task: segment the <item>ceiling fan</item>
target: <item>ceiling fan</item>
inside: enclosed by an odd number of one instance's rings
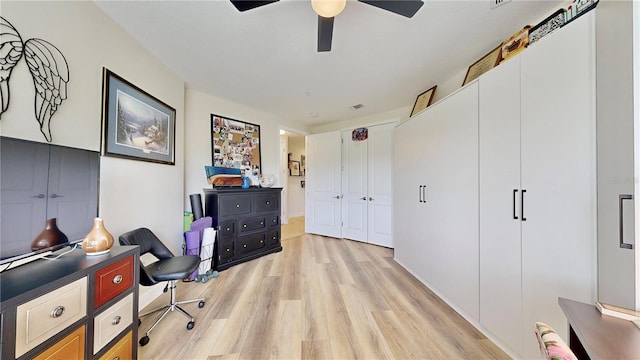
[[[318,43],[317,52],[326,52],[331,50],[334,17],[338,15],[345,7],[346,0],[311,0],[312,6],[314,10],[318,15]],[[422,0],[358,0],[358,1],[410,18],[420,9],[423,4]],[[241,12],[249,10],[279,1],[280,0],[265,0],[261,1],[245,0],[230,0],[233,5]]]

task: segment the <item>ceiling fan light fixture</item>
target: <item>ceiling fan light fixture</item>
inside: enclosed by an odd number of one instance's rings
[[[335,17],[343,11],[346,5],[346,0],[311,0],[311,4],[313,9],[319,16],[327,18]]]

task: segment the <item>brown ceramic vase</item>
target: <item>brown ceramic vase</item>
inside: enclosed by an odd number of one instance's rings
[[[114,237],[105,229],[103,221],[101,218],[95,218],[92,229],[86,236],[82,243],[82,249],[89,255],[97,255],[104,254],[109,252],[114,243]]]

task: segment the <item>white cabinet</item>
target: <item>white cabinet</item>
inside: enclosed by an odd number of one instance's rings
[[[637,262],[640,258],[638,244],[635,240],[634,187],[634,91],[637,100],[640,88],[634,90],[633,77],[633,62],[639,63],[638,54],[632,54],[633,46],[633,6],[640,8],[638,2],[622,1],[606,1],[599,4],[597,10],[597,102],[598,180],[598,300],[604,303],[640,311],[640,266]],[[640,21],[640,11],[636,8],[636,22]],[[640,37],[637,31],[635,36]]]
[[[530,334],[534,321],[543,321],[555,328],[561,334],[568,334],[567,322],[558,304],[558,296],[588,303],[595,303],[596,235],[595,95],[595,41],[594,12],[585,15],[527,49],[521,60],[522,185],[527,191],[524,202],[526,221],[522,223],[523,285],[523,333]],[[532,356],[538,353],[536,341],[527,336],[522,354]]]
[[[482,76],[479,81],[479,176],[480,280],[480,324],[514,351],[519,352],[522,347],[522,310],[521,213],[520,200],[522,193],[520,170],[521,166],[520,151],[520,56],[516,56],[496,69]]]
[[[594,95],[595,83],[593,14],[587,14],[560,31],[547,36],[521,54],[480,78],[480,184],[480,322],[485,328],[516,353],[526,358],[535,357],[540,353],[532,330],[536,321],[546,322],[563,334],[568,334],[565,317],[558,305],[558,296],[589,303],[595,302],[595,229],[596,215],[595,118]]]
[[[475,82],[432,106],[398,127],[394,133],[394,182],[395,186],[394,205],[395,259],[458,310],[474,318],[478,317],[478,147],[478,86]]]
[[[382,246],[393,247],[392,226],[392,217],[393,139],[392,134],[394,123],[367,127],[368,136],[367,140],[352,141],[352,130],[342,132],[342,161],[343,165],[342,180],[342,192],[343,196],[342,205],[343,227],[342,234],[344,238],[366,242]]]

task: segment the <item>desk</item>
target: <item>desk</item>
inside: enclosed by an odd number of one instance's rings
[[[563,298],[559,298],[558,302],[569,323],[569,345],[571,349],[579,359],[640,359],[640,330],[632,322],[614,317],[601,314],[594,305],[579,302]]]

